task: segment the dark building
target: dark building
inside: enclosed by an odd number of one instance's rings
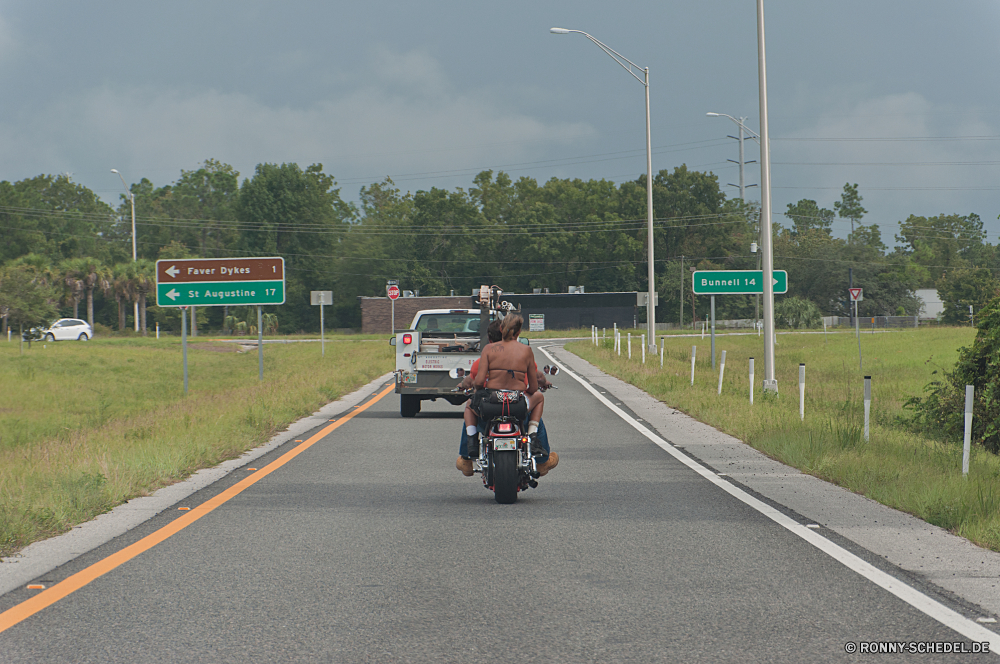
[[[633,292],[616,292],[612,293],[575,293],[503,294],[502,299],[521,309],[520,313],[524,318],[525,335],[529,333],[531,315],[542,315],[545,329],[565,329],[588,328],[592,325],[602,328],[611,328],[615,325],[630,328],[634,326],[637,309],[637,294]],[[479,308],[471,296],[452,296],[448,297],[417,297],[396,299],[396,330],[406,329],[417,311],[427,309],[458,309]],[[390,300],[386,297],[360,297],[362,312],[362,332],[367,333],[390,333]]]

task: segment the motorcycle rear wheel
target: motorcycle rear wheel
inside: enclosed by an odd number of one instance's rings
[[[492,475],[495,497],[496,501],[501,504],[511,504],[517,501],[518,486],[517,451],[493,452],[493,471]]]

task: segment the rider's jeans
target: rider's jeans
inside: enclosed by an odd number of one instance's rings
[[[546,452],[550,452],[549,444],[543,419],[539,422],[538,435],[538,441]],[[463,421],[459,454],[463,457],[467,455],[468,438]],[[481,423],[478,425],[481,437],[485,434],[485,430]]]

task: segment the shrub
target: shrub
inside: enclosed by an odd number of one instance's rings
[[[775,307],[775,315],[776,323],[781,327],[796,329],[816,328],[821,325],[821,313],[817,306],[809,300],[798,297],[792,297],[781,300]]]
[[[944,373],[944,379],[925,385],[926,398],[911,398],[905,406],[914,412],[915,423],[935,429],[954,440],[962,440],[964,430],[965,385],[974,385],[973,425],[972,440],[994,453],[1000,453],[1000,297],[996,297],[983,308],[976,318],[977,335],[971,347],[959,348],[959,358],[953,370]]]

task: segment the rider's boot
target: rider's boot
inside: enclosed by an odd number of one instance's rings
[[[461,471],[467,478],[474,474],[473,463],[471,459],[459,456],[457,459],[456,464],[457,469]]]
[[[480,456],[480,434],[478,433],[468,436],[467,453],[468,458],[473,459],[478,459]]]
[[[551,470],[557,466],[559,459],[558,454],[554,452],[550,452],[548,459],[545,462],[538,464],[539,476],[544,476]]]

